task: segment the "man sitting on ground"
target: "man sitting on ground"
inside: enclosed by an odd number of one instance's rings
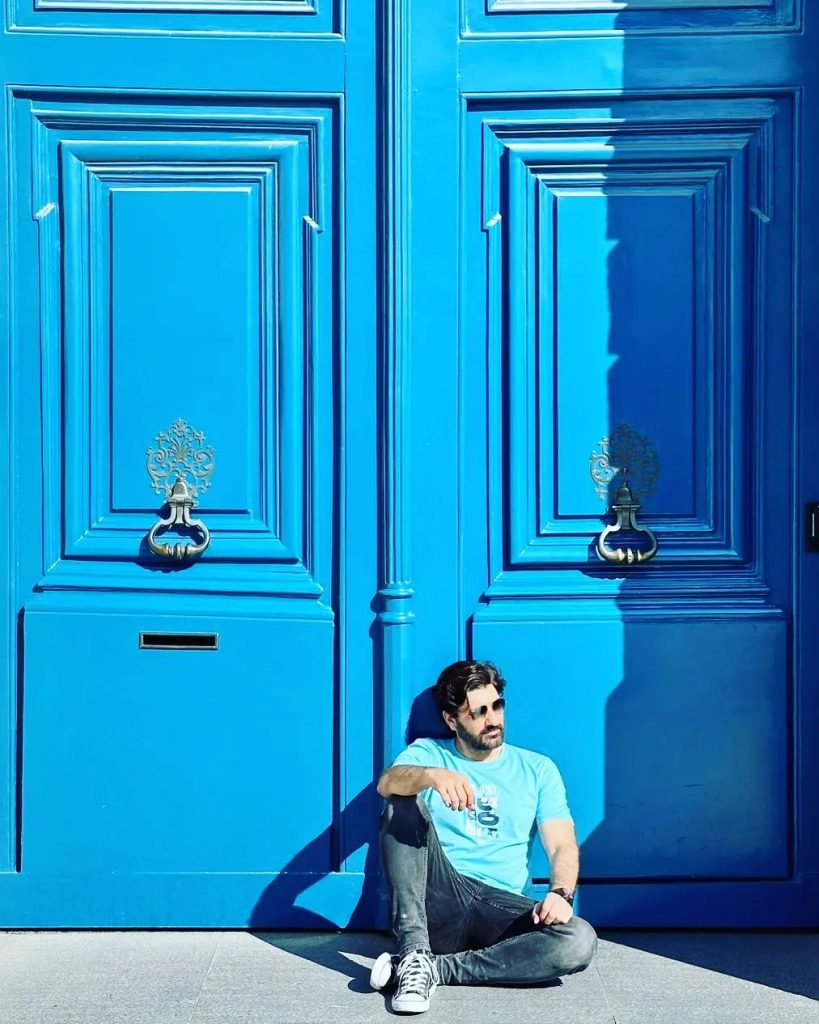
[[[380,777],[377,791],[387,799],[381,827],[381,855],[391,898],[391,926],[397,942],[397,955],[382,953],[373,964],[370,981],[375,990],[394,989],[391,1009],[401,1014],[427,1011],[436,985],[536,984],[585,969],[593,957],[597,942],[593,928],[571,911],[579,868],[579,852],[563,783],[555,764],[546,756],[504,743],[505,682],[496,667],[487,662],[459,661],[442,671],[435,687],[435,700],[453,736],[447,740],[420,739],[411,744]],[[536,826],[550,861],[551,891],[537,903],[521,894],[529,877],[528,855]]]

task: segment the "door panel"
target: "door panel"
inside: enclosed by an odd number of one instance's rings
[[[750,514],[764,454],[755,444],[756,430],[788,449],[787,418],[792,402],[787,360],[781,351],[792,335],[792,276],[772,254],[786,256],[794,236],[792,168],[774,159],[777,151],[792,152],[793,105],[777,100],[680,101],[618,102],[596,108],[578,100],[513,109],[470,105],[467,120],[465,222],[468,298],[465,308],[464,390],[487,395],[488,450],[479,461],[473,442],[465,453],[472,474],[488,461],[491,475],[493,586],[515,588],[507,571],[533,586],[555,574],[525,574],[531,567],[585,566],[600,514],[589,462],[590,451],[621,422],[637,425],[657,450],[661,463],[643,519],[663,531],[663,566],[709,565],[686,579],[700,591],[725,586],[759,592],[752,567],[765,525]],[[789,509],[786,495],[776,490],[762,499],[771,518]],[[680,587],[680,573],[651,575],[652,590]],[[774,403],[767,422],[762,405]],[[570,576],[572,592],[583,583]]]
[[[90,2],[16,5],[0,44],[6,81],[3,129],[8,171],[4,200],[10,237],[9,380],[12,438],[10,548],[15,566],[3,639],[11,671],[1,684],[8,716],[0,725],[0,904],[7,927],[367,925],[377,920],[376,805],[372,784],[376,694],[370,636],[377,579],[376,328],[375,34],[373,5],[364,2],[348,27],[341,2],[102,4]],[[176,474],[165,470],[184,455],[187,471],[214,466],[192,512],[210,530],[211,546],[196,560],[159,557],[147,545]],[[217,649],[144,649],[145,633],[218,636]]]
[[[803,168],[816,166],[817,70],[809,55],[816,28],[802,3],[478,3],[462,0],[460,20],[421,0],[412,52],[435,23],[437,38],[459,41],[412,65],[413,223],[437,224],[441,239],[433,268],[423,264],[423,239],[413,245],[413,365],[422,388],[412,407],[434,393],[438,419],[435,477],[446,460],[459,491],[449,508],[460,548],[455,568],[430,555],[418,529],[414,581],[419,597],[447,572],[455,599],[438,583],[438,613],[458,619],[460,655],[494,660],[509,680],[509,740],[552,755],[564,772],[582,846],[581,912],[600,925],[747,925],[749,902],[766,901],[770,925],[815,923],[816,845],[794,752],[811,746],[817,696],[810,645],[800,637],[800,614],[817,583],[801,537],[805,482],[798,465],[801,432],[813,430],[814,404],[800,405],[799,384],[816,330],[815,303],[801,304],[801,285],[816,271],[814,250],[800,246],[802,228],[817,215],[811,190],[801,191]],[[593,453],[623,423],[646,439],[660,467],[636,514],[660,545],[653,562],[608,564],[596,553],[596,537],[613,518],[591,475]],[[453,659],[433,628],[419,623],[420,678],[432,683],[436,666]],[[413,473],[424,480],[431,462],[422,439],[431,427],[423,411],[414,415]],[[535,891],[549,881],[543,854],[533,864]],[[453,441],[439,423],[451,410],[458,419]],[[445,351],[439,338],[458,330],[459,351]]]
[[[777,30],[792,31],[800,29],[802,17],[800,0],[627,0],[626,4],[617,0],[461,0],[463,36],[512,36],[525,34],[532,39],[572,33],[616,32],[689,35],[706,32],[734,33]]]
[[[312,622],[261,618],[251,605],[243,616],[226,616],[214,600],[209,611],[181,614],[129,609],[120,602],[74,611],[52,598],[26,611],[25,624],[26,673],[22,821],[24,871],[34,873],[281,872],[299,853],[302,872],[326,873],[332,870],[330,824],[333,814],[333,625],[329,616]],[[215,633],[216,651],[142,649],[137,641],[142,632],[198,633]],[[305,757],[303,732],[293,725],[310,706],[310,757]],[[302,785],[287,784],[297,766]],[[58,671],[54,651],[60,651]]]
[[[146,481],[145,449],[180,416],[205,434],[219,464],[199,513],[219,541],[219,563],[206,571],[224,588],[287,592],[294,586],[317,595],[328,583],[330,518],[315,513],[332,498],[332,348],[335,239],[331,213],[334,179],[332,167],[333,109],[299,108],[166,106],[158,96],[153,102],[101,104],[88,97],[56,100],[41,96],[20,98],[19,184],[32,183],[32,194],[19,196],[21,218],[37,212],[41,229],[42,311],[46,440],[53,462],[46,466],[47,529],[59,523],[59,508],[64,507],[66,536],[47,562],[59,578],[113,570],[119,582],[148,587],[152,577],[131,557],[156,518],[156,494]],[[304,564],[307,545],[326,572],[320,583]],[[36,164],[24,168],[29,128]]]
[[[153,35],[160,32],[221,35],[256,34],[260,35],[287,34],[318,37],[343,32],[343,5],[341,0],[172,0],[119,0],[114,10],[108,0],[15,0],[10,6],[11,24],[14,30],[67,33],[93,32]]]
[[[547,749],[563,772],[582,847],[584,885],[611,880],[785,878],[790,871],[788,725],[782,691],[786,665],[786,633],[782,621],[693,620],[670,623],[624,621],[622,616],[604,622],[600,615],[579,622],[575,615],[562,622],[487,621],[474,624],[474,643],[504,669],[514,698],[509,734],[513,741],[534,749]],[[548,879],[548,866],[541,850],[532,863],[532,876],[543,885]]]

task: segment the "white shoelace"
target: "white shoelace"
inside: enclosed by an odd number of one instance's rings
[[[436,981],[434,963],[429,955],[421,951],[412,951],[402,958],[398,966],[397,975],[397,994],[417,994],[427,997],[432,984]]]

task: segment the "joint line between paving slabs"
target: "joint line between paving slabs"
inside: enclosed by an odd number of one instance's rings
[[[601,990],[603,994],[607,1009],[613,1023],[613,1024],[617,1024],[616,1016],[610,1003],[604,982],[597,963],[595,961],[592,965],[598,978]]]
[[[211,958],[207,971],[203,980],[189,1019],[188,1024],[192,1024],[193,1019],[201,998],[204,988],[217,954],[224,938],[224,931],[220,936]]]

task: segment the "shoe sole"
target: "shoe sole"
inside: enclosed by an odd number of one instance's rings
[[[372,967],[369,981],[371,988],[377,991],[383,991],[390,983],[393,977],[392,956],[388,952],[384,952],[377,958]]]
[[[393,1012],[401,1014],[416,1014],[428,1011],[430,1007],[430,998],[424,999],[412,998],[414,999],[403,1006],[395,996],[391,1001],[391,1007]],[[436,985],[430,991],[430,996],[434,993]]]

